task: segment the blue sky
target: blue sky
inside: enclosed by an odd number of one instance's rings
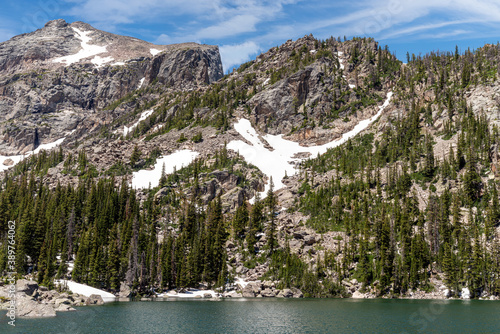
[[[18,34],[32,31],[43,26],[49,20],[62,18],[69,22],[84,21],[99,29],[134,37],[158,44],[167,44],[193,41],[201,43],[219,45],[225,70],[253,58],[260,53],[289,39],[296,39],[311,33],[317,38],[325,39],[331,36],[337,37],[370,36],[387,45],[403,61],[407,52],[424,54],[433,50],[455,50],[455,44],[463,51],[469,47],[475,49],[487,43],[497,43],[500,39],[500,1],[496,0],[352,0],[348,1],[290,0],[141,0],[18,0],[3,2],[0,14],[0,41],[4,41]]]

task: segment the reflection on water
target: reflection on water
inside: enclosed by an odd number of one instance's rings
[[[272,299],[235,300],[216,301],[194,300],[183,300],[159,302],[118,302],[100,306],[78,308],[78,312],[59,313],[56,318],[18,320],[16,328],[6,328],[6,317],[1,318],[0,331],[2,333],[126,333],[304,333],[500,333],[500,302],[476,301],[363,300],[341,299],[314,299],[294,300]]]

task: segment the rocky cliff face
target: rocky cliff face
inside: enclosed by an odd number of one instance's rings
[[[48,22],[45,27],[32,33],[17,36],[6,42],[0,44],[0,130],[5,134],[0,149],[1,153],[19,153],[35,148],[34,134],[37,130],[40,143],[50,142],[67,135],[77,128],[84,133],[102,124],[110,123],[117,115],[101,111],[112,102],[148,85],[158,82],[175,88],[192,89],[218,80],[223,74],[222,65],[217,47],[191,43],[165,46],[159,46],[130,37],[120,36],[97,30],[87,24],[80,22],[69,24],[62,20]]]

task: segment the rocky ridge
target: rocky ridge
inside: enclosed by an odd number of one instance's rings
[[[153,83],[159,83],[186,90],[209,84],[223,76],[222,65],[217,47],[191,43],[160,46],[129,37],[120,36],[100,31],[83,22],[66,23],[63,19],[47,23],[45,27],[32,33],[17,36],[6,42],[0,44],[0,128],[4,135],[0,148],[1,153],[21,153],[35,148],[40,144],[50,142],[77,132],[72,138],[78,138],[110,122],[119,116],[119,112],[103,111],[110,103]]]

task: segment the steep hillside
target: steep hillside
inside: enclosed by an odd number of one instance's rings
[[[83,23],[68,24],[58,19],[32,34],[22,35],[0,45],[0,85],[5,154],[30,151],[38,145],[65,137],[61,148],[35,155],[3,157],[5,164],[17,164],[4,174],[0,194],[0,237],[6,241],[7,221],[16,219],[19,250],[15,258],[18,274],[35,276],[42,284],[51,285],[54,278],[68,278],[124,295],[148,295],[155,291],[195,287],[239,290],[243,296],[299,296],[412,297],[416,298],[473,297],[499,298],[500,288],[498,181],[499,167],[498,140],[499,47],[489,45],[474,52],[409,57],[407,65],[400,62],[385,48],[370,38],[316,40],[312,35],[275,47],[223,77],[217,48],[192,44],[160,46],[96,30]],[[0,271],[8,264],[0,259]]]
[[[217,47],[200,45],[192,43],[164,46],[158,46],[129,37],[119,36],[97,30],[87,24],[80,22],[69,24],[62,20],[48,22],[45,27],[32,33],[17,36],[6,42],[0,44],[0,128],[5,137],[0,147],[3,153],[22,153],[36,148],[39,144],[51,142],[77,131],[75,138],[79,138],[91,131],[109,123],[119,116],[119,110],[114,114],[103,109],[114,101],[125,97],[142,87],[157,82],[181,89],[192,89],[215,81],[222,77],[222,66]]]

